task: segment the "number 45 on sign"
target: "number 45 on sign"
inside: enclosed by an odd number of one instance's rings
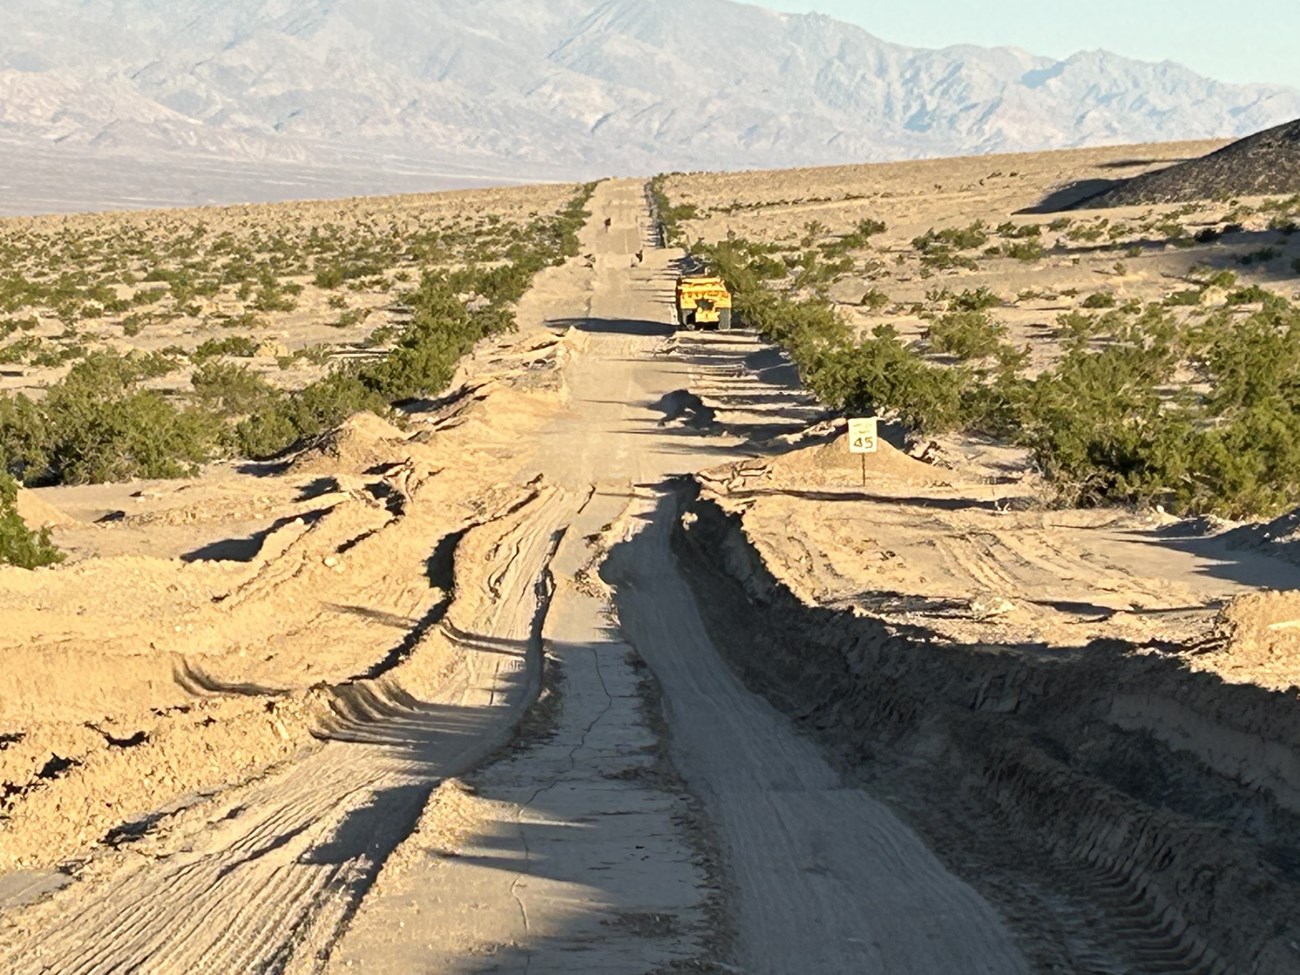
[[[876,453],[878,448],[878,421],[876,417],[851,419],[848,421],[849,447],[851,454],[863,454]]]
[[[874,417],[869,418],[853,418],[848,421],[848,439],[850,454],[861,454],[862,484],[865,488],[867,482],[866,455],[876,453],[878,449],[878,420]]]

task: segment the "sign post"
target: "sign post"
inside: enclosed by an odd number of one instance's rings
[[[848,420],[848,446],[851,454],[861,455],[862,484],[864,488],[867,484],[866,471],[866,455],[876,453],[878,449],[878,417],[852,418]]]

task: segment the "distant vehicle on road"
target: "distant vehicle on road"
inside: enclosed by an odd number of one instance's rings
[[[684,275],[678,278],[676,293],[676,305],[678,326],[692,330],[712,326],[721,331],[729,331],[732,327],[732,298],[723,280],[719,277],[700,275]]]

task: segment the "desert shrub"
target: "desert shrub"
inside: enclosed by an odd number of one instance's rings
[[[1001,299],[987,287],[982,286],[974,290],[965,290],[951,298],[950,306],[953,310],[962,311],[980,311],[1001,305]]]
[[[1085,242],[1090,243],[1098,241],[1105,235],[1110,224],[1108,218],[1101,218],[1095,222],[1075,224],[1069,228],[1066,234],[1067,239],[1074,242]]]
[[[316,286],[323,289],[335,289],[348,282],[363,279],[372,279],[380,276],[387,270],[389,263],[371,256],[346,262],[331,262],[318,267],[314,276]]]
[[[867,308],[872,311],[880,311],[891,303],[889,296],[879,289],[873,288],[865,292],[860,300],[860,305]]]
[[[371,315],[373,309],[363,308],[354,308],[346,311],[336,320],[330,323],[333,327],[342,328],[354,327],[365,322],[367,318]]]
[[[887,229],[886,223],[870,218],[865,218],[858,221],[853,230],[837,239],[822,245],[822,249],[828,258],[840,256],[852,250],[861,250],[869,247],[871,237],[884,233]]]
[[[0,348],[0,362],[7,363],[19,363],[26,362],[31,356],[38,354],[44,344],[43,340],[37,336],[26,335]]]
[[[254,412],[279,395],[279,391],[272,387],[246,366],[216,361],[207,361],[197,367],[191,377],[196,402],[208,409],[223,416],[247,415]]]
[[[981,220],[963,228],[932,229],[912,240],[912,245],[920,254],[923,267],[936,270],[945,270],[957,268],[976,269],[978,265],[974,259],[959,252],[984,246],[988,241],[987,227]]]
[[[371,348],[384,345],[393,341],[399,333],[398,327],[392,325],[381,325],[373,330],[362,342],[362,345],[367,348]]]
[[[1149,499],[1162,481],[1151,454],[1158,444],[1165,445],[1162,433],[1173,420],[1165,410],[1160,388],[1170,381],[1178,360],[1166,343],[1145,343],[1141,335],[1132,333],[1098,351],[1083,343],[1074,343],[1060,363],[1029,383],[1019,439],[1031,448],[1038,463],[1053,478],[1066,500],[1073,504],[1140,498]]]
[[[1204,286],[1208,288],[1230,289],[1235,286],[1238,280],[1238,276],[1235,271],[1227,270],[1222,270],[1209,275],[1204,282]]]
[[[257,410],[240,421],[235,428],[235,439],[242,454],[257,459],[275,456],[311,437],[321,434],[355,413],[368,411],[383,414],[390,412],[389,401],[368,386],[352,370],[339,370],[293,394],[268,397]]]
[[[1113,308],[1116,304],[1116,298],[1112,293],[1106,292],[1096,292],[1086,298],[1082,303],[1082,307],[1090,309],[1098,309]]]
[[[835,407],[856,413],[879,414],[894,412],[908,425],[925,432],[940,432],[960,426],[963,384],[953,370],[929,364],[919,358],[901,342],[891,325],[877,327],[872,337],[860,343],[840,345],[829,350],[805,377],[810,389],[821,399]]]
[[[190,355],[191,359],[197,363],[222,356],[253,357],[258,349],[259,343],[250,336],[233,335],[218,339],[209,339],[200,344]]]
[[[1023,224],[1019,225],[1012,222],[1005,222],[996,228],[997,235],[1005,239],[1013,239],[1036,238],[1041,236],[1042,230],[1041,224]]]
[[[38,405],[44,442],[40,450],[45,470],[25,469],[28,481],[57,481],[67,483],[94,483],[135,478],[167,478],[189,475],[215,452],[221,439],[221,422],[204,410],[176,407],[159,393],[138,386],[149,370],[130,358],[100,351],[79,362],[62,382],[52,387]]]
[[[980,359],[988,357],[996,352],[1006,331],[1005,326],[995,322],[983,311],[950,311],[931,324],[928,333],[931,348],[936,352],[950,354],[960,359]]]
[[[665,243],[676,243],[681,241],[683,233],[681,223],[687,220],[693,219],[699,215],[698,208],[692,204],[672,204],[664,191],[664,184],[671,174],[658,174],[650,181],[649,190],[655,213],[662,228]]]
[[[987,225],[982,221],[977,221],[963,228],[946,228],[942,230],[931,229],[913,240],[912,245],[915,249],[923,253],[937,249],[970,250],[984,246],[988,241]]]
[[[47,419],[39,404],[22,393],[11,397],[0,398],[0,459],[3,463],[0,471],[27,480],[35,479],[49,467],[49,432]]]
[[[63,561],[64,555],[52,544],[48,527],[37,531],[30,530],[17,511],[17,499],[18,483],[8,474],[0,471],[0,563],[28,569],[51,565]]]
[[[148,314],[138,313],[134,313],[125,317],[122,322],[123,331],[125,336],[130,337],[134,337],[140,334],[149,323],[151,318]]]
[[[1045,256],[1046,250],[1037,238],[1029,238],[1031,239],[1015,240],[1005,244],[1000,248],[1000,252],[1007,257],[1026,262],[1040,260]]]
[[[1261,286],[1252,284],[1232,291],[1226,298],[1227,305],[1238,305],[1267,302],[1271,298],[1275,297],[1273,293]]]
[[[1165,298],[1164,304],[1171,307],[1182,306],[1194,306],[1200,304],[1202,297],[1202,291],[1198,289],[1186,289],[1178,291],[1172,293]]]

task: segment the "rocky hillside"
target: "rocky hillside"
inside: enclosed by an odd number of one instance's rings
[[[61,154],[154,159],[179,152],[239,163],[325,167],[365,176],[375,190],[407,186],[403,178],[474,174],[505,178],[553,178],[677,169],[773,167],[1244,134],[1300,115],[1300,92],[1282,87],[1222,85],[1172,63],[1148,64],[1090,51],[1059,62],[1010,48],[922,50],[895,45],[822,15],[789,15],[719,0],[401,0],[0,0],[0,141],[16,148],[57,145]]]
[[[1237,141],[1209,155],[1139,176],[1079,204],[1090,208],[1148,204],[1258,195],[1300,193],[1300,120],[1295,120]]]

